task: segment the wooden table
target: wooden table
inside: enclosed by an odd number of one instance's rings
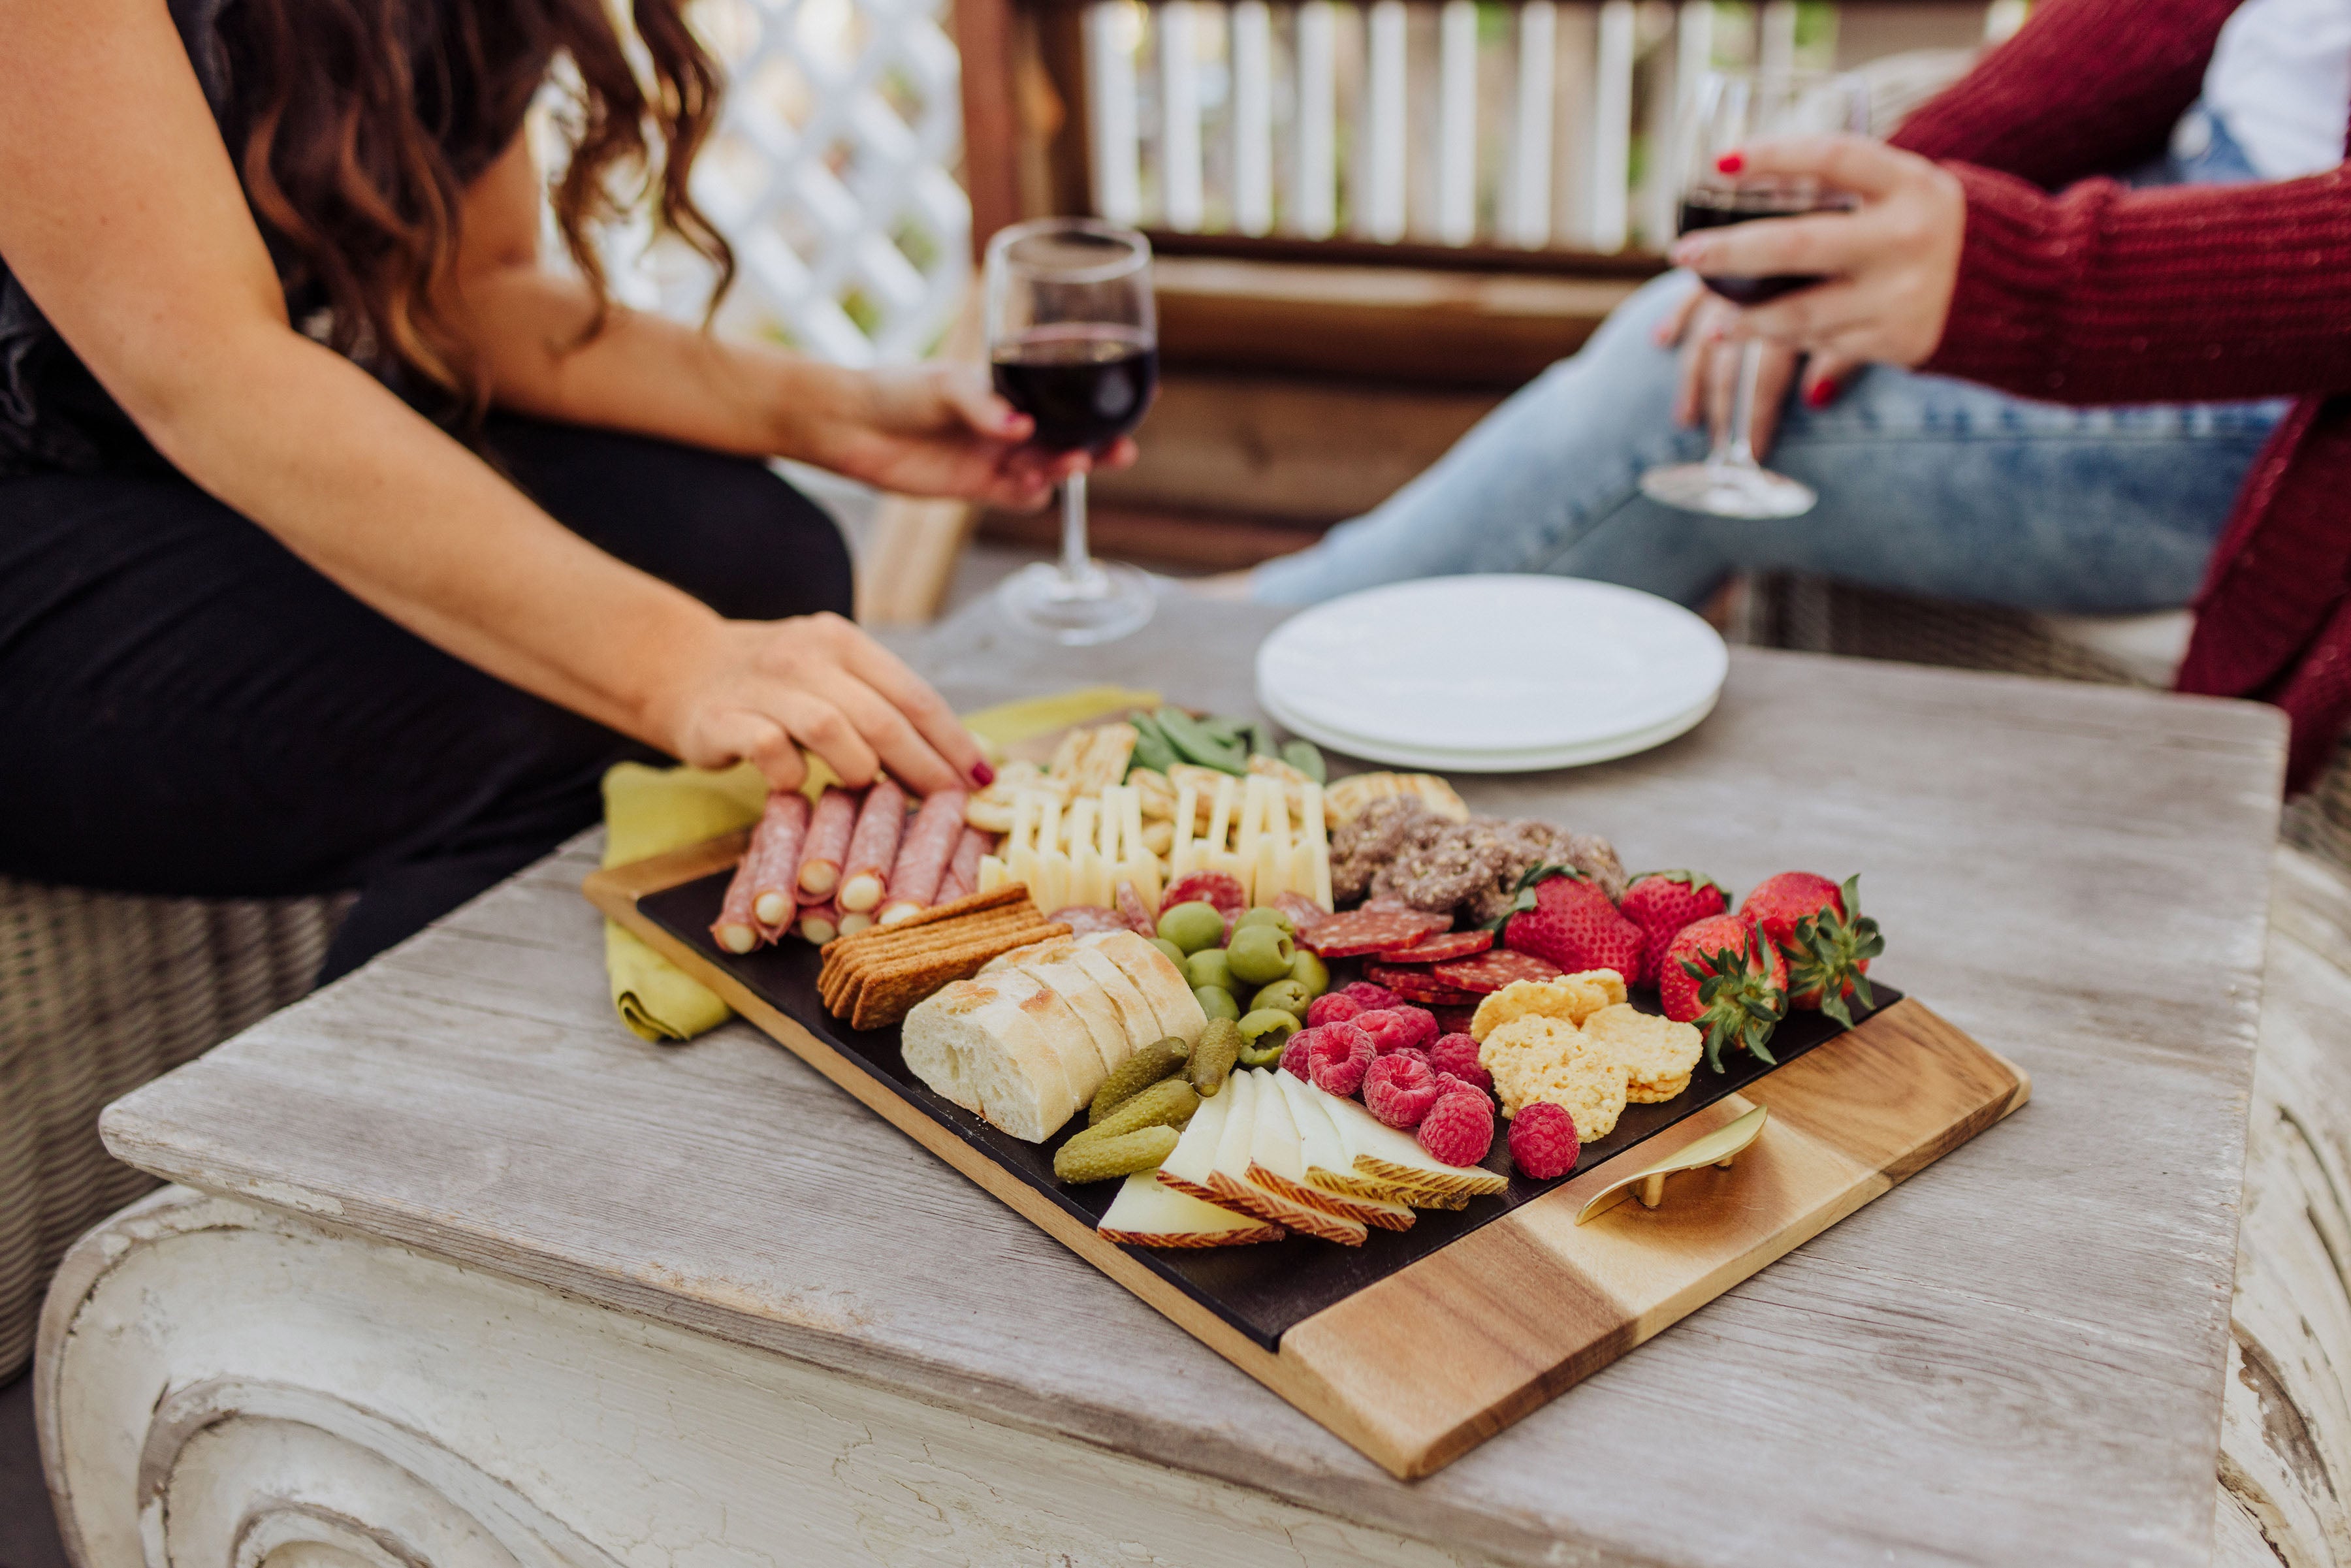
[[[120,1155],[183,1184],[86,1241],[52,1297],[40,1383],[53,1469],[86,1568],[130,1568],[144,1527],[184,1563],[249,1543],[322,1540],[381,1568],[479,1550],[486,1563],[1761,1563],[2204,1564],[2210,1546],[2215,1454],[2283,727],[2272,709],[2110,689],[1741,651],[1719,712],[1689,737],[1638,758],[1558,776],[1462,782],[1475,804],[1612,834],[1629,863],[1696,864],[1741,887],[1787,866],[1858,872],[1891,940],[1886,976],[2032,1073],[2025,1110],[1430,1479],[1398,1484],[740,1024],[682,1049],[640,1045],[609,1014],[595,920],[575,892],[594,849],[584,840],[360,973],[115,1106],[105,1131]],[[1249,653],[1274,615],[1177,599],[1144,637],[1079,656],[1019,645],[974,611],[919,644],[918,659],[959,705],[1106,678],[1226,708],[1249,702]]]

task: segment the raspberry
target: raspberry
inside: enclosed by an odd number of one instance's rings
[[[1492,1102],[1483,1094],[1458,1091],[1441,1095],[1420,1122],[1416,1135],[1421,1145],[1433,1158],[1459,1167],[1477,1164],[1488,1154],[1493,1139],[1494,1117]]]
[[[1359,980],[1343,987],[1337,994],[1354,999],[1364,1010],[1392,1009],[1401,1000],[1393,991],[1367,981]]]
[[[1413,1060],[1430,1069],[1433,1076],[1436,1071],[1435,1065],[1426,1051],[1416,1047],[1406,1047],[1386,1054]]]
[[[1412,1036],[1405,1043],[1411,1046],[1423,1049],[1437,1039],[1440,1032],[1434,1013],[1425,1008],[1398,1002],[1391,1010],[1404,1017],[1412,1027]]]
[[[1405,1016],[1405,1009],[1374,1009],[1360,1013],[1350,1022],[1369,1034],[1378,1053],[1384,1055],[1399,1049],[1416,1048],[1425,1043],[1414,1020]]]
[[[1295,1031],[1284,1045],[1280,1061],[1280,1069],[1290,1072],[1306,1082],[1311,1082],[1311,1062],[1309,1053],[1316,1040],[1321,1038],[1321,1030],[1311,1028]]]
[[[1317,1030],[1315,1041],[1310,1046],[1308,1059],[1312,1084],[1327,1092],[1343,1097],[1354,1095],[1375,1057],[1370,1037],[1345,1021]]]
[[[1433,1069],[1440,1097],[1456,1092],[1461,1092],[1482,1095],[1486,1093],[1485,1090],[1448,1072]]]
[[[1520,1175],[1545,1181],[1566,1174],[1573,1168],[1580,1155],[1580,1144],[1573,1120],[1567,1109],[1550,1102],[1535,1101],[1524,1104],[1511,1122],[1507,1142],[1512,1160]]]
[[[1416,1127],[1437,1101],[1438,1092],[1434,1074],[1416,1052],[1401,1051],[1375,1059],[1362,1081],[1365,1105],[1376,1118],[1391,1126],[1406,1130]]]
[[[1480,1092],[1489,1091],[1493,1085],[1490,1074],[1480,1063],[1479,1042],[1467,1033],[1448,1033],[1439,1038],[1426,1049],[1430,1064],[1437,1071],[1450,1074]]]
[[[1310,1007],[1306,1020],[1310,1027],[1319,1027],[1327,1023],[1353,1019],[1365,1009],[1363,1003],[1343,992],[1335,992],[1316,998]]]

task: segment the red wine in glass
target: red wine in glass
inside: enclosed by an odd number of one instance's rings
[[[1800,216],[1820,212],[1851,211],[1851,198],[1842,195],[1813,196],[1780,192],[1699,187],[1684,192],[1679,209],[1679,232],[1683,234],[1765,218]],[[1701,281],[1712,291],[1743,307],[1755,306],[1826,280],[1823,275],[1781,274],[1758,277],[1741,276],[1701,277]]]
[[[1033,328],[995,346],[991,354],[994,386],[1000,395],[1036,422],[1035,444],[1052,450],[1101,452],[1136,427],[1150,406],[1156,388],[1158,357],[1154,336],[1136,328],[1102,323],[1060,323]]]

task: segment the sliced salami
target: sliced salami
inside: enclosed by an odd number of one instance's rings
[[[1148,939],[1156,936],[1156,929],[1139,894],[1131,882],[1122,879],[1116,884],[1114,891],[1116,912],[1122,918],[1127,928]]]
[[[893,780],[883,775],[870,786],[859,809],[845,858],[836,903],[844,913],[876,913],[888,890],[888,879],[906,822],[906,792]]]
[[[1187,902],[1206,902],[1217,908],[1230,920],[1249,907],[1246,894],[1240,881],[1228,873],[1215,871],[1194,871],[1178,876],[1169,883],[1162,897],[1162,909]]]
[[[825,789],[815,809],[805,837],[796,880],[802,902],[831,900],[839,884],[842,861],[847,853],[858,808],[858,796],[834,786]]]
[[[963,817],[967,796],[961,791],[942,791],[926,798],[906,824],[887,879],[888,894],[878,914],[879,924],[893,925],[935,903],[964,827]]]
[[[1493,945],[1493,933],[1484,930],[1439,934],[1409,947],[1375,955],[1381,964],[1402,965],[1431,964],[1467,957],[1489,950]]]
[[[1471,957],[1437,965],[1433,971],[1438,981],[1480,994],[1494,992],[1517,980],[1538,981],[1557,977],[1565,972],[1556,965],[1531,954],[1506,949],[1497,949]]]
[[[1294,933],[1302,934],[1330,915],[1314,900],[1300,893],[1286,890],[1272,900],[1272,906],[1290,917]]]
[[[1069,905],[1057,910],[1047,916],[1048,921],[1068,924],[1072,936],[1081,936],[1131,929],[1126,921],[1116,910],[1097,905]]]
[[[1437,1020],[1441,1033],[1447,1034],[1470,1032],[1476,1009],[1470,1006],[1440,1006],[1431,1009]]]
[[[1416,911],[1359,909],[1329,916],[1298,937],[1299,942],[1324,958],[1367,956],[1406,947],[1446,930],[1451,922],[1448,916]]]
[[[962,830],[935,902],[944,904],[977,892],[981,857],[993,852],[995,836],[978,829],[967,826]]]
[[[1365,969],[1366,977],[1394,992],[1400,999],[1424,1006],[1474,1006],[1479,994],[1440,982],[1430,970],[1422,968],[1396,968],[1372,963]]]

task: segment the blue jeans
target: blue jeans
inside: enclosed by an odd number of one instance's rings
[[[1694,605],[1732,573],[1782,569],[1938,597],[2054,612],[2125,613],[2188,603],[2239,486],[2284,402],[2076,408],[2030,401],[1959,381],[1876,365],[1857,373],[1824,410],[1790,399],[1768,465],[1814,487],[1822,500],[1813,512],[1780,522],[1724,519],[1667,508],[1640,495],[1636,479],[1646,467],[1703,456],[1708,437],[1672,423],[1677,355],[1654,344],[1652,329],[1697,282],[1678,273],[1652,281],[1615,311],[1585,346],[1498,407],[1434,465],[1369,514],[1334,528],[1318,546],[1257,569],[1249,591],[1259,601],[1303,604],[1400,579],[1476,572],[1543,572],[1621,582]],[[2253,177],[2224,130],[2208,120],[2210,139],[2132,176],[2137,183],[2227,183]]]

